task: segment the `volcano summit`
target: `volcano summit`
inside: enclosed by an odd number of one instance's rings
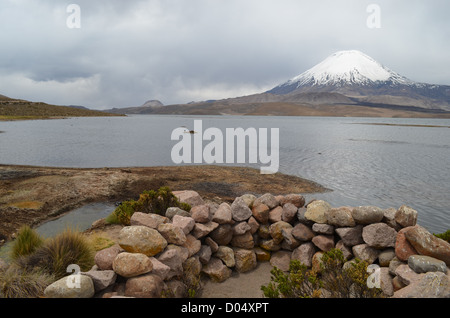
[[[278,86],[269,92],[278,94],[289,93],[305,86],[314,87],[322,87],[326,86],[343,87],[349,85],[369,86],[370,85],[385,84],[396,85],[400,84],[405,85],[412,85],[414,82],[385,67],[370,57],[359,51],[355,50],[349,51],[341,51],[333,54],[317,65],[289,81]]]
[[[191,103],[182,105],[174,105],[141,109],[139,113],[168,114],[215,115],[230,115],[329,116],[405,117],[441,117],[450,118],[450,85],[437,85],[415,82],[388,68],[362,52],[354,50],[336,52],[312,68],[266,92],[252,95],[226,99]]]

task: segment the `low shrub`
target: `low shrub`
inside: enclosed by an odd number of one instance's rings
[[[333,249],[323,255],[321,261],[321,280],[323,283],[324,296],[331,298],[375,298],[382,297],[381,289],[375,288],[370,288],[367,283],[370,275],[368,268],[370,264],[357,258],[346,264],[348,265],[344,267],[345,259],[341,250],[337,249]]]
[[[131,200],[122,202],[115,210],[113,213],[106,218],[106,222],[112,224],[117,224],[130,225],[130,219],[134,212],[152,213],[162,215],[164,215],[168,207],[178,207],[184,210],[189,211],[192,207],[188,204],[179,202],[176,196],[171,191],[169,187],[162,187],[157,190],[147,190],[141,193],[138,200]]]
[[[148,213],[152,213],[162,215],[166,212],[167,208],[174,206],[179,206],[179,203],[175,195],[171,192],[170,188],[166,187],[161,187],[157,191],[153,190],[145,191],[141,194],[139,200],[138,199],[139,207],[143,210],[140,212]]]
[[[261,286],[264,296],[270,298],[316,298],[320,297],[320,289],[322,288],[322,284],[317,276],[317,272],[311,270],[299,261],[297,260],[291,260],[288,273],[285,273],[277,267],[274,267],[271,272],[272,276],[271,281],[267,286]]]
[[[16,238],[13,243],[11,251],[11,259],[15,260],[22,256],[31,255],[37,248],[41,247],[44,243],[44,239],[40,237],[40,236],[36,231],[32,229],[28,226],[22,226],[19,231]]]
[[[321,259],[321,267],[318,271],[308,268],[297,260],[291,260],[288,274],[275,267],[271,272],[272,276],[271,281],[267,286],[261,286],[264,296],[270,298],[319,298],[323,297],[328,298],[373,298],[382,297],[382,293],[380,289],[376,288],[368,288],[367,281],[370,275],[367,270],[368,264],[366,262],[356,259],[347,266],[343,266],[345,262],[342,252],[338,249],[333,249],[328,252],[324,253]]]
[[[125,201],[120,204],[111,215],[110,215],[106,218],[106,222],[112,224],[117,224],[130,225],[130,220],[132,215],[139,209],[139,205],[138,202],[134,201],[130,200],[132,201]]]

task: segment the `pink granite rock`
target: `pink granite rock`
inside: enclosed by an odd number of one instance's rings
[[[397,234],[395,246],[395,253],[397,258],[402,261],[407,261],[410,256],[418,254],[418,253],[406,238],[405,233],[409,228],[409,227],[400,230]]]
[[[447,242],[435,236],[421,226],[417,225],[415,226],[409,227],[405,234],[406,238],[409,242],[419,254],[429,256],[441,260],[445,262],[447,266],[450,266],[450,243]]]

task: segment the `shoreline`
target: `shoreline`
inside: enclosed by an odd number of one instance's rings
[[[450,128],[450,126],[440,125],[431,125],[411,124],[404,124],[384,123],[352,123],[354,124],[365,125],[384,126],[404,127],[408,127],[425,128]]]
[[[125,115],[115,114],[109,115],[105,113],[107,115],[85,116],[43,116],[35,115],[37,116],[32,115],[28,116],[24,115],[23,117],[22,115],[16,116],[6,116],[0,115],[0,122],[24,121],[48,120],[57,120],[75,118],[95,118],[116,117],[128,117]]]
[[[37,226],[62,215],[86,204],[97,202],[116,202],[136,198],[143,190],[156,189],[162,186],[169,186],[172,191],[190,189],[196,191],[203,197],[214,202],[221,201],[231,202],[236,197],[246,193],[261,195],[265,193],[287,194],[292,193],[320,193],[331,191],[315,182],[298,177],[279,173],[272,175],[261,175],[258,169],[243,167],[213,166],[176,166],[154,167],[104,168],[73,168],[13,165],[0,165],[0,240],[9,241],[22,225]]]

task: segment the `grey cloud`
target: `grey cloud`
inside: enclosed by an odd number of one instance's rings
[[[336,51],[344,49],[359,49],[396,71],[414,80],[450,84],[450,74],[445,66],[450,62],[448,41],[449,23],[445,13],[450,7],[447,1],[371,1],[349,0],[345,1],[253,0],[139,0],[126,1],[118,0],[74,0],[81,8],[81,29],[68,29],[65,24],[68,15],[65,10],[68,3],[49,0],[34,1],[30,0],[18,3],[3,0],[0,4],[0,27],[10,31],[0,33],[0,40],[4,48],[0,52],[0,94],[25,96],[31,100],[38,90],[40,99],[62,104],[81,104],[94,108],[121,107],[139,105],[149,99],[159,99],[166,104],[189,102],[195,100],[233,97],[237,94],[252,93],[268,89],[304,71]],[[366,28],[367,4],[377,2],[382,10],[382,28],[375,30]],[[60,90],[52,95],[52,88]]]

